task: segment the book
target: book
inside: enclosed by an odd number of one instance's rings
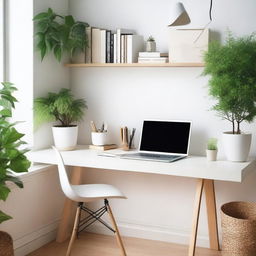
[[[96,145],[89,145],[89,149],[101,150],[102,151],[113,149],[116,149],[117,147],[117,145],[115,144],[109,144],[100,146]]]
[[[121,63],[121,35],[130,35],[134,34],[134,31],[132,30],[127,29],[123,29],[119,28],[118,30],[117,28],[116,45],[116,59],[117,63]]]
[[[114,63],[114,35],[115,34],[111,33],[110,40],[110,63]]]
[[[125,52],[125,35],[121,35],[121,44],[120,51],[121,49],[121,54],[120,59],[121,57],[120,63],[125,63],[124,60],[125,56],[124,58]]]
[[[143,50],[144,46],[144,40],[143,36],[137,35],[127,35],[127,63],[137,63],[138,61],[138,56],[140,51]]]
[[[100,42],[101,47],[100,48],[100,63],[106,63],[106,30],[103,29],[99,32],[101,33]]]
[[[108,30],[106,32],[106,63],[111,63],[111,32],[112,31]]]
[[[92,27],[86,27],[86,36],[88,43],[88,47],[86,47],[85,52],[85,63],[91,63],[92,61],[92,49],[91,45],[92,41]]]
[[[138,63],[166,63],[168,62],[168,58],[167,57],[153,58],[145,58],[139,57],[138,59]]]
[[[92,28],[92,63],[100,63],[101,61],[101,30],[98,28]]]
[[[160,56],[160,52],[139,52],[139,57],[148,58],[148,57],[151,58],[156,58],[154,57],[159,58],[162,56]]]
[[[113,63],[117,63],[117,35],[115,32],[114,37],[114,43],[113,56],[114,54],[113,59]]]

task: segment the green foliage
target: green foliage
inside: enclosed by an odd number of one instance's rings
[[[19,122],[13,123],[9,123],[8,118],[12,117],[12,109],[15,108],[15,102],[17,102],[16,98],[11,95],[17,89],[10,83],[6,82],[2,83],[2,87],[0,90],[0,104],[1,108],[0,115],[0,200],[6,201],[7,198],[10,192],[10,190],[6,183],[11,182],[17,185],[18,187],[23,188],[23,184],[19,178],[14,176],[14,172],[18,173],[23,172],[27,172],[29,167],[30,167],[30,163],[24,154],[29,150],[21,150],[19,149],[22,144],[27,144],[20,139],[25,135],[18,132],[14,126]],[[0,223],[7,220],[13,218],[0,210]]]
[[[61,126],[67,127],[72,125],[73,122],[80,121],[83,119],[84,111],[87,107],[85,99],[74,99],[74,97],[69,89],[62,88],[58,93],[48,93],[48,97],[41,97],[34,100],[34,120],[36,129],[42,124],[46,122],[59,121],[61,124]]]
[[[43,12],[36,15],[33,19],[35,23],[37,42],[37,48],[41,54],[41,59],[42,61],[47,53],[53,52],[57,60],[60,61],[66,51],[71,58],[75,51],[85,51],[85,49],[88,45],[88,41],[86,37],[85,28],[89,25],[85,22],[75,21],[71,15],[65,16],[61,16],[53,12],[53,11],[50,7],[47,12]]]
[[[147,39],[147,41],[154,42],[155,40],[153,36],[152,35],[148,37],[150,38]]]
[[[209,138],[207,144],[207,149],[210,150],[217,150],[217,141],[219,141],[215,138]]]
[[[216,41],[210,43],[208,52],[205,55],[205,64],[204,75],[211,75],[209,82],[209,93],[217,102],[213,108],[222,118],[232,122],[233,133],[241,133],[240,124],[243,121],[252,122],[256,114],[256,103],[255,105],[256,97],[256,39],[254,34],[245,37],[235,38],[229,33],[225,44],[223,45]]]

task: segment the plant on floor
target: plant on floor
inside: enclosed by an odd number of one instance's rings
[[[47,97],[39,97],[34,100],[34,120],[36,129],[42,124],[46,122],[51,122],[55,121],[59,122],[61,127],[69,127],[74,126],[73,122],[77,122],[83,120],[84,111],[87,107],[85,99],[75,99],[70,89],[63,88],[57,93],[51,93],[53,92],[48,93]]]
[[[15,107],[16,99],[12,94],[16,89],[12,84],[8,82],[3,82],[0,91],[0,104],[1,108],[0,113],[0,174],[0,200],[6,201],[7,198],[10,192],[7,182],[11,182],[15,183],[18,187],[23,188],[23,183],[19,178],[14,175],[14,173],[27,172],[30,166],[30,162],[25,155],[28,150],[24,149],[20,149],[20,145],[27,144],[20,139],[25,135],[18,132],[14,126],[18,123],[13,123],[8,120],[12,117],[12,111]],[[7,220],[13,218],[0,210],[0,223]]]
[[[75,21],[72,15],[63,16],[56,14],[50,7],[47,12],[42,12],[36,15],[34,18],[36,32],[37,44],[37,48],[41,54],[41,59],[42,61],[47,53],[53,52],[57,60],[60,61],[66,52],[72,58],[75,51],[84,52],[88,44],[87,35],[86,37],[85,28],[90,25],[85,22]]]
[[[209,138],[207,142],[207,149],[210,150],[217,150],[217,138]]]
[[[205,55],[205,64],[204,75],[210,75],[209,86],[209,94],[217,101],[213,108],[222,118],[231,122],[232,124],[232,130],[233,134],[241,134],[241,129],[240,125],[242,121],[252,122],[256,114],[256,52],[256,39],[255,34],[248,36],[235,38],[230,32],[224,45],[217,41],[214,41],[209,44],[209,48]]]

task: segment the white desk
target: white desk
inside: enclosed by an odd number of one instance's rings
[[[71,176],[71,182],[74,184],[79,184],[81,180],[82,167],[93,168],[130,172],[137,172],[187,177],[196,178],[197,182],[191,239],[188,256],[193,256],[195,251],[198,223],[203,190],[205,190],[208,221],[210,246],[211,249],[219,250],[219,243],[217,226],[216,205],[215,199],[214,180],[241,182],[248,173],[256,170],[256,161],[239,163],[225,161],[207,162],[206,157],[194,156],[190,156],[185,159],[171,163],[169,163],[122,159],[118,157],[106,157],[98,156],[98,152],[94,150],[89,150],[87,146],[79,146],[75,151],[64,151],[62,154],[65,164],[74,167]],[[73,204],[68,198],[65,204],[61,221],[57,237],[57,241],[62,242],[68,237],[68,231],[69,221]],[[56,164],[56,160],[55,155],[52,149],[47,149],[43,150],[30,152],[28,156],[31,161],[41,163],[52,164]],[[106,152],[123,153],[121,150],[112,150]]]

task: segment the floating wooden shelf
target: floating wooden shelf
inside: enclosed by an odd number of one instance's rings
[[[204,63],[150,63],[146,64],[138,63],[134,63],[130,64],[126,63],[118,64],[120,63],[69,63],[64,65],[67,67],[85,67],[83,68],[90,67],[204,67]]]

